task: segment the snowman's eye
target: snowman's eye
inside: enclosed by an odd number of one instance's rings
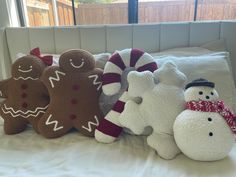
[[[202,95],[204,93],[201,91],[199,91],[199,95]]]
[[[212,121],[212,117],[211,119],[209,116],[208,121]]]
[[[213,136],[213,133],[211,132],[209,132],[209,136]]]
[[[213,91],[212,93],[211,91],[211,95],[214,95]]]

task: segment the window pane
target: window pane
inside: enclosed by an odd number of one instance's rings
[[[76,4],[75,3],[76,11],[76,20],[77,24],[127,24],[128,22],[128,0],[75,0]]]
[[[198,7],[197,16],[197,20],[231,20],[236,19],[236,0],[199,0]]]
[[[28,26],[43,26],[64,25],[74,25],[73,21],[72,4],[71,0],[26,0],[25,2],[27,11],[25,12],[27,20],[28,20]],[[55,6],[55,11],[54,9]]]
[[[192,21],[194,17],[194,0],[139,0],[139,23],[158,22],[162,22],[181,21]]]

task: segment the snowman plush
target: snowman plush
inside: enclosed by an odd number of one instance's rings
[[[204,79],[197,79],[186,85],[184,96],[186,103],[186,110],[179,114],[176,119],[173,127],[175,140],[177,145],[184,154],[190,158],[195,160],[204,161],[213,161],[222,159],[228,155],[233,146],[234,142],[234,134],[236,134],[236,115],[232,113],[230,109],[225,106],[223,101],[218,100],[219,96],[215,88],[215,84]]]

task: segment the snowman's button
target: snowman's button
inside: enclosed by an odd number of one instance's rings
[[[211,119],[209,116],[208,121],[212,121],[212,117]]]
[[[213,133],[211,132],[209,132],[209,136],[213,136]]]

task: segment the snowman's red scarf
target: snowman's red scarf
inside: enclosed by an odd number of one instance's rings
[[[228,125],[231,129],[234,134],[236,134],[236,114],[233,113],[230,109],[225,106],[223,101],[191,101],[186,103],[186,109],[197,111],[206,112],[216,112],[220,114],[226,121]]]

